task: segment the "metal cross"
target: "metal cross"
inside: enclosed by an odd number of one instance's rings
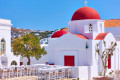
[[[84,4],[85,2],[85,7],[87,7],[87,3],[89,3],[85,0]]]

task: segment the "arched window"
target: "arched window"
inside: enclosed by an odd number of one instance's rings
[[[91,22],[89,25],[89,32],[93,32],[93,24]]]
[[[17,63],[16,61],[12,61],[11,64],[11,65],[15,65],[16,67]]]
[[[1,40],[1,54],[4,54],[6,50],[6,43],[4,38],[2,39]]]

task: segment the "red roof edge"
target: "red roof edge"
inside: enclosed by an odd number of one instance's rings
[[[57,31],[50,37],[53,38],[58,38],[64,35],[65,34],[69,33],[68,32],[64,30],[59,30],[61,31]]]
[[[104,39],[108,33],[99,33],[95,39],[96,40],[104,40]]]

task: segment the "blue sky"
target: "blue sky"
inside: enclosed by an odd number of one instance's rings
[[[78,8],[83,7],[84,7],[84,1],[86,0],[0,0],[0,18],[7,19],[13,20],[12,21],[13,27],[21,28],[26,29],[46,30],[53,30],[63,28],[68,26],[67,22],[71,20],[73,14]],[[91,7],[97,10],[101,16],[102,19],[116,19],[120,18],[120,0],[87,0],[88,4],[86,5],[89,7]]]

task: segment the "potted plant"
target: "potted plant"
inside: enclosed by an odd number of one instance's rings
[[[102,53],[99,48],[100,44],[98,44],[100,43],[96,44],[96,51],[100,58],[102,63],[102,77],[92,78],[95,80],[115,80],[113,78],[106,76],[106,72],[107,72],[109,66],[108,65],[109,56],[110,58],[114,53],[115,48],[117,44],[115,43],[117,42],[111,42],[111,44],[109,48],[106,48],[106,43],[104,40],[103,42],[105,49]]]

